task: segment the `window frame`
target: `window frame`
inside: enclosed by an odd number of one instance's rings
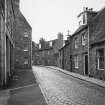
[[[24,32],[24,37],[28,38],[29,37],[28,32]]]
[[[74,57],[74,66],[77,70],[79,67],[79,57],[80,56],[76,55]]]
[[[28,52],[29,51],[28,47],[26,48],[24,48],[24,52]]]
[[[50,47],[54,46],[53,45],[52,41],[50,41],[49,44]]]
[[[79,45],[79,40],[77,36],[74,41],[74,48],[78,48],[79,47],[78,43]]]
[[[24,61],[24,65],[28,65],[29,63],[28,59],[25,59]],[[26,64],[26,62],[27,62],[27,63]]]
[[[87,42],[86,33],[82,34],[82,46],[86,46]]]
[[[100,57],[101,57],[99,53],[99,51],[103,50],[103,57],[102,55],[103,59],[103,63],[105,61],[104,54],[104,48],[99,48],[101,49],[97,49],[96,52],[98,56],[97,57],[97,69],[100,70],[104,70],[104,68],[100,68]],[[104,67],[104,64],[103,65]]]

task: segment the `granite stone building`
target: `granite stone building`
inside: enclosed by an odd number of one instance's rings
[[[19,0],[15,0],[17,1],[17,4],[15,8],[15,15],[16,19],[15,17],[14,28],[14,37],[15,47],[14,52],[15,58],[14,62],[15,64],[15,68],[19,68],[26,69],[31,68],[32,64],[32,34],[31,36],[32,32],[32,29],[30,25],[21,12],[19,8]]]
[[[89,45],[90,45],[89,41],[90,31],[89,24],[92,18],[93,19],[97,14],[97,12],[92,10],[93,9],[84,8],[83,12],[79,14],[79,16],[77,17],[81,18],[79,22],[79,27],[74,33],[72,36],[72,46],[71,44],[72,48],[71,46],[72,60],[72,71],[83,75],[90,75],[89,66]]]
[[[59,67],[66,70],[71,71],[71,60],[70,62],[71,58],[71,43],[70,45],[71,41],[71,36],[68,36],[67,40],[65,40],[65,43],[63,47],[59,49],[59,58],[58,56]]]
[[[15,0],[0,0],[0,86],[6,85],[8,80],[11,76],[14,68],[14,46],[15,48],[14,43],[14,37],[13,28],[15,17],[14,12]]]
[[[51,48],[42,49],[36,50],[35,53],[34,57],[35,61],[34,62],[35,65],[43,65],[47,66],[50,65],[54,65],[54,60],[53,55],[54,51],[53,53],[53,48],[49,47]]]
[[[90,75],[97,78],[104,80],[105,80],[105,8],[104,8],[100,10],[97,14],[92,20],[90,26],[91,30],[90,31],[90,49],[89,53],[90,52],[89,54],[90,58],[89,56],[90,62],[89,61],[90,65]]]
[[[97,11],[93,11],[93,9],[84,8],[83,12],[78,15],[78,16],[80,19],[79,23],[79,27],[72,35],[70,39],[69,38],[70,43],[68,43],[68,46],[70,46],[70,48],[66,48],[67,44],[60,49],[59,52],[59,67],[64,68],[62,69],[68,70],[69,67],[70,69],[70,71],[84,75],[85,75],[97,78],[104,80],[105,80],[105,17],[105,8],[102,9],[102,10],[95,12]],[[69,52],[68,54],[67,56],[67,52]],[[69,62],[69,63],[66,62],[70,61]],[[68,59],[67,57],[68,55]]]
[[[16,67],[17,68],[31,68],[32,49],[31,46],[31,31],[32,31],[31,27],[24,17],[20,11],[19,6],[19,0],[0,0],[0,86],[2,86],[7,84],[9,79],[12,75]]]
[[[58,66],[58,62],[59,50],[58,52],[59,48],[61,48],[63,45],[63,37],[62,33],[58,33],[58,35],[57,39],[52,40],[48,41],[42,40],[39,44],[39,49],[35,50],[33,58],[33,61],[35,65],[46,65],[46,66],[50,65],[54,66]]]
[[[37,53],[34,52],[38,51],[39,47],[39,45],[33,41],[32,42],[32,62],[33,66],[35,64],[37,64],[39,57],[38,58]]]

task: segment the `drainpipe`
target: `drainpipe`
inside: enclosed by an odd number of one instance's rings
[[[90,73],[90,53],[89,55],[90,49],[90,28],[88,23],[88,76]]]
[[[30,59],[31,65],[31,70],[32,68],[32,29],[30,33],[31,39],[31,61]]]
[[[5,50],[4,48],[5,52],[4,50],[5,56],[5,79],[4,77],[5,81],[4,79],[5,85],[7,82],[7,78],[6,65],[6,27],[7,19],[6,21],[7,17],[7,1],[5,0],[5,28],[4,26],[5,30],[4,36],[5,46]]]

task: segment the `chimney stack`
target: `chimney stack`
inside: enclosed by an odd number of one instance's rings
[[[88,11],[88,7],[83,7],[83,11]]]

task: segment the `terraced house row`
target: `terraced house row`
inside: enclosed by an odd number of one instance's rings
[[[58,61],[59,51],[59,47],[60,49],[63,45],[63,34],[62,33],[58,33],[57,38],[56,39],[47,41],[42,38],[41,39],[37,45],[34,41],[33,44],[33,55],[32,53],[33,57],[33,64],[35,65],[39,65],[52,66],[50,65],[54,66],[58,66]]]
[[[31,68],[31,35],[31,27],[26,20],[22,14],[19,8],[19,0],[0,0],[0,84],[1,88],[2,86],[7,84],[9,79],[13,74],[13,73],[15,69],[16,71],[18,64],[20,68],[27,68],[25,67]],[[19,60],[21,61],[21,65],[20,65],[16,62]],[[29,55],[29,58],[26,58],[26,54]],[[17,52],[17,49],[21,50],[20,51],[20,53]],[[25,48],[29,49],[26,52],[25,50],[24,52]],[[20,60],[20,57],[25,57],[21,59],[23,60]],[[21,31],[18,30],[20,29]],[[19,56],[18,58],[16,57]],[[24,26],[26,27],[23,27]]]
[[[59,59],[58,57],[59,64],[58,66],[66,70],[77,73],[84,75],[86,75],[97,78],[104,80],[105,80],[105,8],[104,8],[99,11],[93,11],[93,9],[92,8],[88,9],[89,8],[85,7],[82,12],[78,15],[79,21],[79,26],[77,30],[71,35],[70,34],[68,38],[66,41],[65,45],[60,49],[59,50]]]

